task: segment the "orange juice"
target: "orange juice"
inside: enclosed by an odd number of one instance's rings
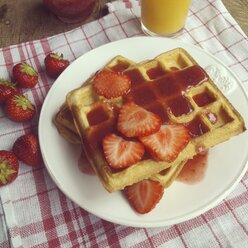
[[[192,0],[141,0],[141,15],[142,29],[149,34],[165,35],[169,36],[174,34],[181,30],[184,26],[187,15],[191,1]]]

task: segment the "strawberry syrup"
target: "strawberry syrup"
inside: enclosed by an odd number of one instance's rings
[[[194,156],[192,159],[188,160],[179,174],[176,180],[187,184],[195,184],[201,181],[204,177],[206,172],[208,161],[208,152],[203,152],[205,153],[200,153]]]

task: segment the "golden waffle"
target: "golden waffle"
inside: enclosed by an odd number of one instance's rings
[[[113,59],[105,68],[115,71],[120,71],[129,76],[132,82],[132,86],[130,92],[125,96],[109,100],[99,96],[95,92],[91,83],[87,85],[74,90],[67,95],[67,104],[72,114],[75,126],[84,146],[84,148],[92,165],[104,187],[110,192],[122,189],[127,186],[154,175],[170,167],[171,167],[170,173],[160,174],[160,176],[176,175],[183,162],[191,158],[200,151],[205,150],[228,139],[233,136],[239,134],[245,130],[243,119],[209,78],[205,72],[185,50],[178,48],[160,55],[152,60],[137,64],[119,56]],[[102,151],[101,144],[102,139],[107,133],[116,131],[116,117],[118,113],[118,108],[122,105],[124,101],[132,101],[141,106],[159,115],[164,123],[180,123],[186,126],[189,130],[191,137],[190,141],[186,148],[182,151],[173,163],[169,163],[165,161],[155,161],[148,156],[144,159],[131,167],[117,171],[110,168],[105,159]]]
[[[80,145],[81,143],[80,137],[78,135],[75,130],[76,130],[74,126],[73,119],[69,109],[67,106],[63,105],[57,114],[55,115],[54,122],[60,134],[69,142],[73,144],[77,144]],[[160,182],[165,188],[169,187],[176,178],[182,169],[186,161],[184,161],[174,166],[174,164],[170,167],[151,177],[149,178],[152,180]]]
[[[70,111],[68,107],[64,104],[60,109],[58,113],[55,116],[53,121],[62,137],[66,139],[69,143],[80,145],[81,141],[79,136],[74,125],[72,116]],[[160,182],[165,188],[169,187],[176,178],[182,169],[186,161],[184,161],[180,163],[172,166],[149,178],[152,180]]]
[[[66,102],[61,106],[61,107],[58,112],[53,119],[53,121],[58,130],[62,137],[63,137],[69,142],[73,144],[81,144],[81,140],[79,135],[76,129],[74,124],[72,115],[70,110]],[[116,71],[122,71],[135,64],[136,63],[124,57],[119,55],[120,56],[117,56],[107,64],[106,64],[104,68],[111,68]],[[91,82],[91,78],[89,78],[83,85],[85,86],[89,84]]]
[[[174,165],[174,164],[170,167],[150,177],[151,180],[158,181],[163,187],[167,188],[172,184],[179,174],[183,168],[187,161],[183,161],[183,162]]]
[[[63,137],[68,141],[73,144],[81,144],[81,141],[77,131],[73,122],[73,119],[70,111],[66,104],[63,104],[58,112],[55,116],[53,120],[54,123],[62,137]]]

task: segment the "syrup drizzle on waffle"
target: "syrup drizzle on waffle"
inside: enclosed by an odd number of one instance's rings
[[[243,119],[224,96],[213,83],[207,74],[185,50],[178,48],[160,55],[149,61],[145,61],[137,64],[123,57],[119,56],[115,58],[102,69],[109,70],[126,74],[132,82],[130,91],[124,96],[109,100],[97,95],[94,91],[92,83],[74,90],[67,95],[67,104],[72,114],[73,120],[90,161],[94,167],[100,180],[105,188],[110,192],[122,189],[126,186],[147,178],[160,181],[165,187],[170,179],[174,180],[175,176],[184,165],[186,160],[191,158],[198,153],[228,139],[233,136],[239,134],[245,130]],[[102,150],[102,138],[109,133],[118,133],[116,129],[116,123],[119,110],[123,103],[132,101],[150,111],[155,113],[161,117],[163,123],[180,123],[186,126],[190,130],[191,140],[187,147],[183,150],[177,159],[172,163],[167,163],[163,161],[154,161],[146,154],[142,161],[126,169],[116,171],[112,170],[105,160]]]

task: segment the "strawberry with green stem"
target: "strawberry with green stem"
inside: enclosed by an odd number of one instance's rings
[[[15,155],[12,151],[8,151],[2,150],[0,152],[0,187],[9,183],[15,180],[18,175],[19,165],[18,160]]]
[[[49,53],[45,58],[45,60],[44,61],[47,74],[52,78],[56,78],[65,70],[68,65],[69,67],[69,61],[65,59],[64,60],[63,54],[59,55],[56,53]]]
[[[26,63],[22,62],[17,64],[13,67],[13,76],[15,81],[17,82],[18,86],[26,88],[33,88],[38,82],[38,74],[36,70],[31,66]]]
[[[36,111],[35,107],[30,101],[27,96],[26,96],[19,94],[15,94],[13,95],[12,95],[6,100],[4,108],[6,113],[7,117],[13,121],[18,122],[23,122],[31,120],[34,116]]]

